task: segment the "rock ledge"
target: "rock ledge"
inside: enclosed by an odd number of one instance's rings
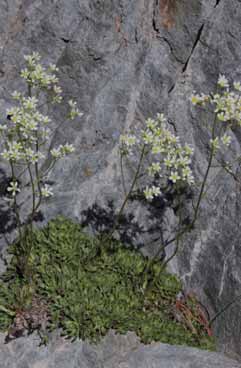
[[[141,344],[134,333],[129,333],[124,336],[115,334],[114,331],[110,331],[100,344],[94,345],[79,341],[72,343],[55,334],[51,336],[48,346],[39,346],[39,339],[36,335],[20,338],[8,344],[4,344],[4,335],[0,333],[0,354],[1,368],[107,368],[216,368],[240,368],[241,364],[224,356],[223,354],[210,352],[182,346],[172,346],[167,344],[155,343],[148,345]]]

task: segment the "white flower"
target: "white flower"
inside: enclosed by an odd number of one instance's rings
[[[152,189],[148,187],[146,187],[146,188],[143,193],[144,193],[146,199],[148,200],[152,200],[154,196],[153,193]]]
[[[227,121],[228,120],[227,117],[223,111],[217,114],[217,116],[218,120],[223,121]]]
[[[51,120],[50,119],[48,116],[44,116],[42,115],[41,117],[43,124],[46,124],[50,123]]]
[[[170,176],[169,177],[170,180],[174,183],[178,182],[177,181],[181,179],[181,178],[176,170],[175,172],[171,172]]]
[[[16,181],[12,181],[11,183],[10,181],[10,185],[7,189],[8,193],[9,191],[14,198],[19,191],[20,193],[20,189],[18,187],[18,182]]]
[[[4,150],[1,154],[2,157],[6,160],[10,160],[11,159],[11,155],[9,151],[5,149]]]
[[[155,196],[159,196],[161,193],[160,188],[156,186],[152,186],[152,189],[151,187],[153,195]]]
[[[164,159],[164,163],[167,168],[171,168],[172,167],[174,162],[173,163],[173,158],[169,155]]]
[[[146,124],[147,128],[152,130],[156,128],[158,124],[157,121],[154,120],[150,118],[149,117],[146,121]]]
[[[43,197],[47,198],[48,197],[53,196],[53,193],[51,188],[46,184],[45,185],[41,190],[41,193]]]
[[[241,92],[241,83],[239,82],[234,82],[233,85],[234,89],[235,89],[240,92]]]
[[[17,91],[14,91],[12,94],[13,99],[20,100],[21,96],[21,93]]]
[[[43,128],[39,130],[39,132],[43,140],[48,140],[50,136],[50,129],[48,128]]]
[[[24,58],[30,66],[32,66],[38,61],[40,61],[41,57],[39,53],[38,52],[34,52],[30,55],[25,55]]]
[[[145,197],[148,200],[152,200],[156,195],[156,197],[160,195],[161,193],[160,188],[156,186],[152,185],[154,186],[150,187],[147,186],[143,192]]]
[[[158,113],[157,116],[157,121],[162,124],[166,123],[166,119],[163,113]]]
[[[187,176],[187,181],[189,185],[190,185],[194,184],[195,180],[194,182],[194,178],[192,174],[191,174]]]
[[[60,152],[60,148],[55,148],[50,151],[50,152],[53,157],[57,159],[61,157],[62,155],[61,150]]]
[[[24,68],[26,69],[21,70],[20,76],[25,79],[28,79],[30,75],[29,71],[27,70],[29,69]]]
[[[230,136],[226,134],[224,134],[221,138],[222,143],[226,146],[228,147],[230,145],[231,141],[231,136]]]
[[[215,151],[219,149],[220,147],[219,143],[219,139],[217,136],[215,139],[211,139],[210,142],[211,146]]]
[[[29,120],[25,125],[25,128],[29,130],[36,131],[38,128],[38,123],[33,119]]]
[[[61,95],[57,94],[56,96],[55,94],[52,100],[52,103],[58,103],[59,104],[63,99],[63,97]]]
[[[144,143],[147,144],[151,144],[153,142],[154,136],[152,131],[148,130],[147,131],[143,131],[142,134],[142,138]]]
[[[7,130],[7,125],[5,124],[1,125],[0,126],[0,131],[4,131]]]
[[[66,143],[65,145],[61,146],[60,147],[61,152],[63,156],[64,156],[68,154],[73,153],[75,151],[75,147],[71,144]]]
[[[186,167],[191,163],[191,159],[189,157],[185,156],[186,157],[181,156],[177,161],[178,166]]]
[[[38,101],[36,97],[27,97],[29,98],[24,98],[23,101],[23,107],[29,110],[34,110],[36,108],[37,104]]]
[[[22,144],[18,142],[14,141],[15,142],[9,142],[8,145],[9,146],[8,149],[4,149],[4,150],[1,154],[1,155],[4,159],[9,160],[16,161],[21,159],[22,157],[23,152],[22,151]]]
[[[155,146],[155,143],[152,147],[152,154],[156,155],[161,153],[165,151],[165,149],[159,144],[160,145],[156,144]]]
[[[207,102],[208,102],[210,98],[209,96],[202,93],[201,95],[196,94],[192,94],[190,98],[191,103],[194,105],[200,104],[203,105]]]
[[[24,154],[25,158],[27,162],[31,162],[33,164],[37,163],[37,162],[45,157],[41,152],[36,152],[31,148],[26,148]]]
[[[182,170],[182,180],[187,181],[189,185],[194,183],[194,177],[193,177],[191,169],[188,167],[184,167]]]
[[[12,116],[20,114],[20,109],[17,107],[13,107],[9,109],[6,111],[7,116],[8,115],[11,116],[11,120],[12,120]]]
[[[55,64],[50,64],[49,67],[50,72],[54,72],[59,70],[58,67],[57,68]]]
[[[122,143],[128,147],[131,147],[135,145],[137,141],[136,137],[134,135],[128,134],[130,135],[121,135],[120,138],[121,143]]]
[[[229,86],[229,84],[227,78],[223,75],[219,75],[218,82],[217,84],[219,84],[217,85],[223,88],[228,88]]]
[[[54,85],[53,90],[56,94],[61,94],[62,92],[62,88],[59,86]]]
[[[194,149],[190,146],[186,144],[184,145],[184,149],[186,153],[186,154],[190,156],[193,155]]]
[[[199,103],[199,99],[198,96],[193,94],[192,96],[191,94],[190,100],[193,105],[197,105]]]
[[[155,174],[160,172],[161,168],[161,166],[159,162],[156,162],[152,163],[150,167],[149,166],[148,171],[150,176],[154,176]]]
[[[69,100],[68,103],[71,108],[75,108],[77,104],[77,102],[72,100]]]
[[[72,121],[75,117],[79,116],[80,117],[84,114],[82,113],[81,113],[77,107],[76,108],[77,104],[76,101],[70,100],[69,99],[68,103],[71,109],[70,110],[69,117]]]
[[[55,148],[50,151],[51,155],[55,158],[58,159],[67,155],[68,154],[73,153],[75,151],[75,147],[71,144],[67,143],[65,145],[61,145],[57,148]]]

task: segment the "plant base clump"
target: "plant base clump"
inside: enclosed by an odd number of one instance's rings
[[[214,345],[213,340],[208,334],[198,312],[198,305],[194,298],[184,303],[177,300],[177,296],[181,289],[180,282],[172,275],[161,271],[161,267],[157,262],[148,267],[148,260],[136,251],[126,248],[116,241],[105,244],[101,243],[100,239],[90,237],[83,232],[80,226],[62,218],[50,222],[46,228],[34,232],[29,260],[28,274],[24,277],[18,271],[19,254],[17,244],[11,246],[12,259],[6,271],[1,277],[0,290],[0,330],[8,331],[7,340],[23,335],[36,329],[45,334],[57,328],[61,328],[65,336],[73,339],[77,338],[88,339],[94,342],[107,333],[109,329],[114,329],[121,334],[133,330],[145,344],[155,341],[173,344],[184,344],[204,348],[213,349]]]

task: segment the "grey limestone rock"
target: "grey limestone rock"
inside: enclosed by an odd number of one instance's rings
[[[1,120],[11,103],[10,92],[22,87],[17,75],[23,63],[23,55],[37,50],[42,56],[44,61],[57,63],[64,91],[64,102],[74,97],[84,114],[80,122],[63,125],[53,138],[52,144],[69,141],[76,146],[76,154],[57,165],[50,178],[55,196],[42,207],[43,224],[60,213],[89,226],[92,230],[100,230],[112,223],[113,215],[121,201],[121,185],[118,167],[118,137],[128,127],[142,124],[145,118],[154,116],[158,112],[164,112],[183,140],[195,146],[194,169],[197,181],[202,175],[207,163],[206,143],[208,136],[203,120],[211,117],[203,112],[198,112],[190,107],[189,98],[193,90],[208,92],[213,90],[219,74],[224,74],[233,80],[241,80],[241,49],[240,45],[241,27],[241,0],[36,0],[0,0],[0,106]],[[187,289],[195,291],[212,315],[241,292],[240,203],[240,188],[232,179],[213,170],[212,175],[213,184],[202,207],[201,217],[196,231],[186,238],[179,254],[169,267],[181,276]],[[146,247],[144,252],[151,255],[162,232],[163,211],[168,211],[170,228],[175,219],[172,207],[163,210],[162,203],[158,202],[155,206],[140,204],[134,200],[126,217],[126,231],[121,233],[123,239],[137,244],[154,242],[154,247]],[[241,305],[238,301],[216,321],[215,328],[220,350],[241,356]],[[0,177],[0,233],[13,236],[14,220],[4,200],[5,189],[9,174],[5,165],[1,162]],[[232,156],[240,152],[240,131],[233,131]],[[50,110],[56,124],[66,110],[63,103],[59,112]],[[159,348],[153,345],[150,349],[156,357],[159,353]],[[181,366],[200,367],[191,362]],[[195,352],[192,360],[197,359],[201,353]],[[141,346],[140,354],[149,349]],[[1,242],[2,249],[5,242],[3,236]],[[142,359],[139,364],[144,366]]]
[[[114,331],[110,331],[108,335],[97,345],[91,345],[85,342],[77,341],[71,343],[56,335],[53,336],[48,346],[38,347],[39,339],[34,335],[27,337],[18,339],[6,345],[0,345],[1,368],[107,368],[217,368],[237,368],[241,367],[239,363],[226,357],[222,354],[209,352],[191,348],[164,344],[154,343],[146,346],[140,343],[134,333],[129,333],[125,336],[115,334]],[[0,341],[3,342],[3,336],[0,334]]]

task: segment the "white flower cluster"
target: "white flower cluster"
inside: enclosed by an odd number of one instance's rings
[[[0,135],[2,139],[4,149],[0,152],[0,156],[9,162],[12,168],[19,166],[20,167],[29,169],[34,164],[34,172],[37,176],[38,170],[35,166],[46,159],[46,150],[43,149],[48,143],[50,136],[50,130],[48,126],[50,118],[39,111],[39,101],[35,96],[31,96],[33,90],[37,96],[39,91],[46,90],[46,87],[52,89],[57,97],[60,97],[61,89],[57,84],[58,80],[54,73],[57,69],[55,65],[51,65],[46,69],[39,64],[40,56],[36,52],[31,55],[25,57],[27,64],[27,68],[22,71],[21,75],[27,82],[30,91],[28,98],[19,92],[15,91],[12,95],[13,99],[17,102],[17,106],[10,108],[6,113],[8,117],[5,124],[0,124]],[[54,163],[59,159],[74,152],[74,145],[67,143],[51,150],[52,159]],[[18,180],[12,180],[8,189],[14,198],[19,191]],[[71,109],[70,116],[71,119],[81,115],[75,103],[72,99],[69,103]],[[44,186],[41,190],[42,197],[48,197],[53,194],[48,186]],[[41,178],[37,177],[33,179],[41,186]]]
[[[69,154],[74,152],[75,150],[74,146],[71,144],[66,143],[65,145],[61,145],[57,148],[52,149],[50,152],[53,158],[58,159],[64,157]]]
[[[124,135],[120,135],[120,150],[122,155],[132,155],[132,148],[134,148],[139,142],[138,138],[133,134],[122,134]]]
[[[193,105],[199,105],[204,106],[208,103],[214,106],[214,111],[219,121],[227,124],[224,127],[225,133],[221,136],[217,136],[209,141],[212,148],[215,152],[222,147],[220,146],[229,147],[231,143],[231,136],[227,134],[227,130],[231,128],[234,124],[235,125],[241,126],[241,82],[234,82],[232,86],[232,90],[230,92],[231,86],[228,80],[224,75],[220,75],[217,84],[221,91],[222,92],[208,95],[203,94],[199,95],[194,93],[191,97],[191,101]]]
[[[182,146],[179,138],[170,131],[167,127],[165,118],[163,114],[158,114],[156,119],[146,119],[146,128],[142,130],[138,136],[131,134],[122,135],[120,139],[121,148],[121,152],[125,154],[130,154],[134,148],[145,146],[148,157],[150,163],[147,169],[147,176],[161,179],[162,183],[170,181],[175,185],[180,184],[192,184],[194,180],[191,168],[190,167],[193,150],[190,146],[186,144]],[[147,199],[152,199],[161,194],[161,186],[151,185],[145,188],[144,194]]]
[[[44,158],[44,155],[39,151],[37,152],[30,147],[25,148],[21,142],[18,142],[14,141],[12,142],[8,142],[8,149],[4,149],[4,150],[1,154],[1,155],[4,159],[12,162],[13,163],[25,163],[23,162],[34,164],[38,162],[40,160]]]
[[[72,120],[76,118],[76,117],[80,117],[84,114],[82,113],[81,113],[77,107],[77,105],[76,101],[70,100],[69,99],[68,103],[70,107],[69,118]]]
[[[208,102],[215,106],[214,111],[217,115],[218,120],[222,122],[235,123],[241,126],[241,82],[234,82],[232,88],[233,86],[233,91],[230,91],[231,87],[226,77],[222,75],[220,75],[217,83],[221,90],[221,93],[216,93],[213,95],[207,95],[203,94],[199,95],[194,93],[191,97],[191,101],[193,105],[200,105],[205,106]]]
[[[151,200],[155,197],[158,197],[161,193],[161,191],[159,187],[152,185],[154,186],[147,186],[143,193],[144,193],[145,197],[147,200]]]
[[[231,143],[231,136],[229,136],[226,132],[223,136],[219,137],[215,137],[214,139],[210,139],[210,142],[211,146],[214,150],[214,152],[216,152],[221,148],[221,144],[222,145],[226,147],[229,147]]]
[[[37,87],[49,90],[53,92],[53,103],[60,103],[62,100],[62,95],[61,97],[62,89],[58,85],[59,80],[55,73],[58,69],[54,64],[50,64],[48,68],[43,67],[39,62],[41,59],[40,55],[36,51],[32,54],[24,57],[27,63],[27,67],[21,71],[20,76],[26,80],[28,84],[33,87]]]
[[[36,142],[37,138],[36,132],[38,132],[42,125],[47,125],[50,121],[49,117],[40,113],[37,108],[38,100],[34,97],[24,97],[20,95],[19,100],[19,106],[11,108],[6,112],[9,118],[9,121],[7,129],[8,136],[10,132],[17,135],[19,139],[21,135],[22,140],[27,140],[32,142]],[[48,134],[45,138],[48,139]],[[47,131],[45,128],[45,135]]]

